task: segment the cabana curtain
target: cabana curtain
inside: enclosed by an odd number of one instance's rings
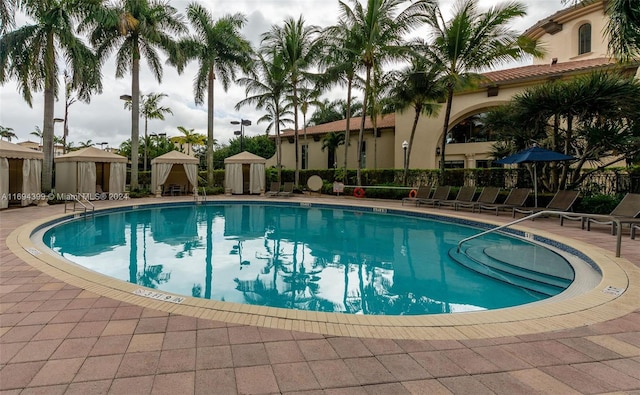
[[[225,188],[231,188],[234,194],[243,194],[243,186],[242,163],[231,163],[226,165],[225,178]]]
[[[126,180],[126,163],[112,162],[110,165],[109,190],[107,190],[111,193],[120,193],[124,192],[125,188]]]
[[[194,195],[197,195],[197,169],[199,167],[195,164],[190,164],[184,163],[183,166],[188,179],[191,185],[193,186],[194,190]]]
[[[8,208],[9,200],[9,164],[7,158],[0,158],[0,209]]]
[[[22,199],[21,206],[26,206],[32,203],[33,199],[27,199],[41,193],[41,175],[42,161],[38,159],[24,159],[22,172],[23,176],[23,192],[25,199]]]
[[[255,194],[260,193],[265,190],[265,163],[252,163],[250,166],[250,193]]]
[[[96,166],[95,162],[77,162],[78,186],[78,191],[81,193],[85,193],[91,195],[96,195]]]
[[[164,185],[171,171],[173,164],[171,163],[155,163],[156,169],[155,176],[156,174],[155,180],[152,181],[152,186],[154,193],[158,186]]]

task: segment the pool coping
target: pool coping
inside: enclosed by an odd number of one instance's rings
[[[55,278],[93,293],[121,301],[170,313],[240,324],[309,332],[328,335],[404,339],[471,339],[512,336],[573,328],[621,317],[637,309],[640,298],[640,269],[624,258],[616,258],[612,252],[547,231],[535,230],[519,225],[512,229],[564,244],[579,251],[598,265],[602,272],[602,281],[591,291],[567,299],[488,311],[416,316],[374,316],[302,311],[215,301],[185,296],[180,303],[166,302],[135,294],[140,289],[150,290],[138,285],[111,278],[69,263],[63,259],[39,250],[39,246],[31,240],[31,235],[45,224],[70,216],[67,214],[59,214],[21,225],[7,237],[7,245],[14,254],[35,268]],[[443,212],[403,206],[400,211],[405,211],[496,225],[501,224],[485,219],[471,218],[457,212]],[[373,200],[362,200],[334,204],[319,200],[316,204],[337,207],[363,207],[398,210],[383,201]],[[237,204],[243,202],[298,202],[302,205],[313,205],[314,200],[308,198],[279,200],[258,198],[254,199],[215,199],[217,205],[228,201]],[[136,204],[129,202],[119,205],[118,209],[128,206],[139,207],[159,204],[154,202]],[[189,204],[189,200],[168,203],[168,205]],[[114,208],[99,209],[100,213]]]

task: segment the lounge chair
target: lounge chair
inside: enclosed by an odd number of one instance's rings
[[[490,205],[494,205],[501,188],[497,187],[484,187],[477,200],[472,202],[456,202],[453,209],[457,210],[460,208],[471,208],[473,212],[477,206],[481,204]]]
[[[446,206],[455,207],[457,203],[467,203],[472,202],[475,195],[476,190],[476,186],[462,186],[459,190],[457,195],[454,200],[442,200],[435,203],[439,206]]]
[[[419,199],[417,204],[420,205],[424,204],[426,205],[430,205],[433,207],[440,201],[447,200],[450,192],[451,186],[438,186],[433,194],[432,198],[424,199]]]
[[[417,206],[420,199],[429,199],[432,190],[431,186],[419,186],[416,192],[416,193],[415,197],[406,197],[402,199],[402,205],[404,205],[406,201],[407,202],[411,202],[415,204],[415,206]]]
[[[280,182],[276,182],[271,182],[269,192],[268,190],[265,194],[265,196],[269,197],[273,197],[277,196],[280,191]]]
[[[513,210],[514,207],[523,207],[531,191],[530,188],[513,188],[510,192],[503,204],[495,204],[491,205],[479,204],[477,207],[480,214],[483,209],[488,210],[494,210],[498,216],[501,210]]]
[[[631,226],[630,235],[631,239],[635,239],[636,233],[636,231],[640,231],[640,224],[631,224]]]
[[[283,185],[283,190],[276,195],[278,196],[288,197],[291,196],[293,194],[294,182],[285,182]]]
[[[616,222],[612,221],[616,219],[620,221],[621,225],[628,224],[632,227],[640,223],[640,194],[628,193],[625,196],[608,216],[575,213],[577,215],[565,216],[561,216],[561,226],[564,219],[580,219],[583,230],[586,224],[588,231],[591,227],[591,223],[611,225],[611,234],[615,235],[618,230],[616,228]]]
[[[513,210],[512,215],[515,219],[516,212],[524,214],[531,214],[542,211],[569,211],[579,195],[579,191],[571,190],[559,190],[554,196],[547,206],[543,208],[522,208],[514,207]]]

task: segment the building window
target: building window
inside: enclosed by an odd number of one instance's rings
[[[481,142],[494,141],[495,137],[491,129],[485,126],[485,121],[486,113],[480,113],[467,117],[456,125],[447,133],[446,140],[447,144]]]
[[[363,141],[361,147],[361,168],[366,168],[366,141]]]
[[[308,169],[309,154],[308,150],[309,146],[307,144],[303,144],[305,145],[302,145],[302,163],[301,165],[302,169]]]
[[[444,167],[448,169],[461,169],[465,168],[464,161],[465,160],[447,160],[449,161],[445,161],[445,165]]]
[[[579,50],[578,55],[591,52],[591,24],[582,24],[578,30],[579,46]]]
[[[476,168],[489,168],[493,167],[493,165],[492,160],[476,160],[475,162]]]

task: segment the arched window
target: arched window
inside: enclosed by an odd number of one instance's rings
[[[579,31],[578,29],[579,48],[578,55],[586,53],[591,52],[591,24],[587,23],[580,26]]]

